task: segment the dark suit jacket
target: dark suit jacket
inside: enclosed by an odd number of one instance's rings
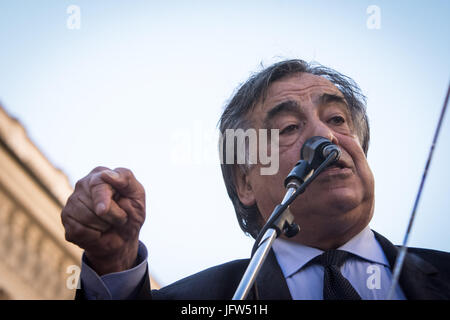
[[[248,264],[249,259],[241,259],[210,268],[176,282],[159,290],[151,290],[148,273],[145,277],[138,292],[137,299],[180,300],[200,299],[205,300],[223,299],[227,300],[231,299]],[[399,283],[407,299],[417,300],[422,299],[450,299],[450,254],[440,251],[415,248],[409,248],[406,256]],[[265,300],[292,299],[286,282],[272,250],[271,250],[257,278],[259,298]],[[374,232],[377,240],[383,249],[392,270],[397,256],[398,248],[378,233]],[[77,291],[76,299],[83,299],[82,289]],[[254,299],[252,290],[247,299]]]

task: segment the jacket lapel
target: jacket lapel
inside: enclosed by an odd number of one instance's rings
[[[292,300],[289,289],[281,269],[277,261],[274,253],[272,249],[271,249],[261,269],[256,281],[260,300]],[[254,299],[253,290],[249,293],[249,299]]]
[[[438,271],[434,266],[427,262],[417,255],[407,251],[402,271],[400,275],[399,284],[407,299],[412,300],[435,299],[447,299],[442,293],[448,289],[442,287],[442,283],[439,279],[438,275]],[[394,269],[395,262],[399,249],[388,240],[376,232],[373,231],[377,240],[381,245],[392,270]]]

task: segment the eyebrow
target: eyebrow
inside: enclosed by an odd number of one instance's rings
[[[320,105],[322,105],[327,104],[332,102],[341,103],[347,106],[347,104],[345,98],[336,94],[329,94],[325,93],[320,96],[319,95],[318,101]]]
[[[266,128],[268,128],[272,120],[281,114],[285,113],[289,113],[299,117],[302,115],[302,110],[301,106],[297,101],[293,100],[288,100],[282,102],[278,104],[268,111],[265,118],[263,123]],[[339,103],[344,105],[348,108],[345,98],[336,94],[323,93],[318,98],[319,105],[325,105],[334,102]]]
[[[265,127],[269,127],[268,126],[274,118],[283,113],[290,113],[300,117],[301,113],[301,106],[296,101],[292,100],[288,100],[282,102],[278,104],[268,111],[264,120],[264,123]]]

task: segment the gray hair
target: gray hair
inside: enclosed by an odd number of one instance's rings
[[[219,122],[219,128],[221,135],[221,146],[226,145],[225,129],[241,129],[245,130],[251,127],[251,123],[247,117],[253,110],[258,101],[265,99],[271,83],[294,74],[303,73],[308,73],[326,78],[334,84],[343,94],[349,108],[358,138],[367,157],[370,136],[370,132],[366,110],[366,99],[359,87],[352,79],[334,70],[315,63],[310,63],[297,59],[292,59],[276,63],[254,74],[244,83],[238,87],[225,107]],[[235,160],[232,164],[221,162],[222,173],[228,194],[233,204],[240,227],[246,233],[256,238],[263,225],[264,221],[256,204],[249,206],[244,205],[240,200],[237,193],[235,177],[235,170],[248,171],[248,165],[238,165]],[[220,151],[222,157],[226,160],[226,148],[222,147]]]

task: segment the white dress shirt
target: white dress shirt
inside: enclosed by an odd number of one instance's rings
[[[363,300],[386,299],[391,285],[392,277],[388,262],[381,247],[375,238],[374,234],[368,226],[342,246],[336,249],[349,252],[357,256],[349,258],[340,269],[343,276],[348,279]],[[306,264],[317,256],[324,252],[321,250],[278,238],[273,242],[273,249],[276,257],[287,283],[291,295],[294,300],[319,300],[323,299],[323,289],[324,267],[318,264]],[[393,299],[406,299],[400,287],[398,285]]]

